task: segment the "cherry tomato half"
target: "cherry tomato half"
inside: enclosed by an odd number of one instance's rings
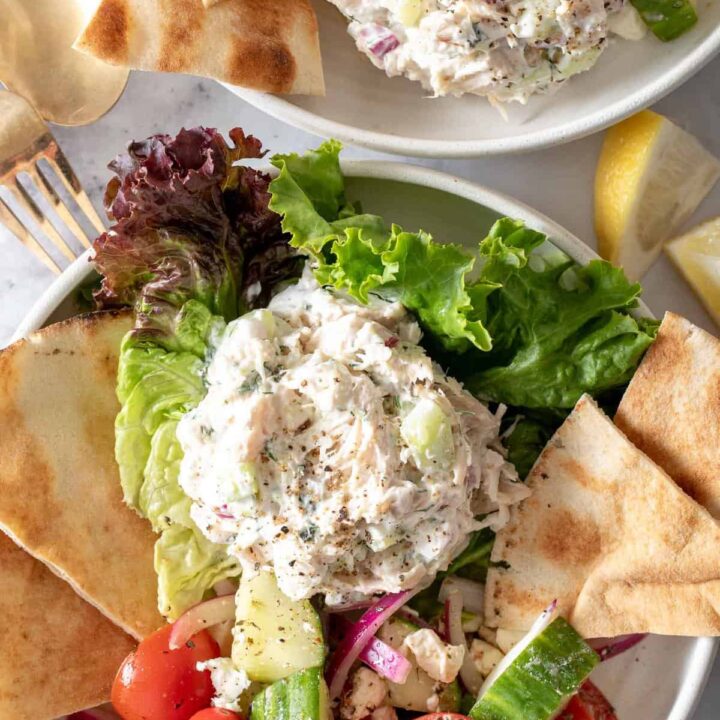
[[[560,715],[560,720],[618,720],[614,709],[598,688],[591,681],[586,681],[581,687],[577,694],[573,697]]]
[[[199,633],[178,650],[169,650],[169,638],[172,626],[167,625],[143,640],[136,650],[127,657],[121,666],[114,681],[111,696],[113,706],[124,720],[188,720],[200,710],[209,707],[214,691],[209,672],[198,672],[195,663],[219,657],[219,647],[206,630]]]
[[[230,710],[218,708],[207,708],[199,712],[192,716],[191,720],[243,720],[241,715]]]

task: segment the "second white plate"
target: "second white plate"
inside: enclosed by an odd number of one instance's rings
[[[593,133],[655,102],[694,74],[720,50],[720,1],[698,0],[699,24],[691,31],[674,42],[662,43],[649,34],[642,42],[615,40],[592,70],[570,80],[557,94],[533,98],[527,106],[509,105],[507,121],[482,98],[473,97],[428,99],[420,85],[403,78],[389,79],[358,52],[346,29],[346,19],[326,0],[313,0],[319,19],[327,92],[326,97],[276,96],[227,86],[232,92],[276,118],[313,133],[381,151],[414,156],[443,157],[466,157],[527,151],[555,145]]]

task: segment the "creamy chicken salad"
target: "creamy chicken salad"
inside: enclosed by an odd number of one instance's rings
[[[95,243],[95,265],[104,277],[95,299],[100,307],[132,306],[135,320],[120,349],[116,453],[125,499],[157,532],[158,608],[170,623],[145,639],[121,667],[113,687],[112,701],[123,720],[328,720],[397,720],[399,712],[489,720],[576,718],[593,706],[614,715],[609,704],[586,678],[601,658],[556,611],[554,600],[528,632],[489,627],[485,584],[496,534],[531,492],[523,480],[548,439],[583,393],[607,398],[625,385],[655,335],[656,324],[632,316],[640,288],[603,260],[580,266],[520,221],[500,218],[474,249],[438,242],[426,232],[403,230],[346,199],[337,143],[331,140],[305,155],[274,155],[276,179],[234,161],[262,154],[259,142],[233,129],[234,149],[214,130],[199,128],[134,144],[114,165],[120,177],[107,188],[115,225]],[[621,352],[607,351],[618,336]]]
[[[615,36],[630,40],[640,40],[668,8],[671,3],[656,3],[665,6],[642,16],[630,0],[330,0],[349,20],[348,30],[359,50],[390,77],[403,76],[420,83],[433,96],[473,94],[487,97],[493,103],[514,101],[525,103],[532,95],[554,90],[571,77],[592,67]],[[675,32],[687,29],[692,18],[682,15],[676,22]],[[683,6],[683,13],[693,11],[681,1],[676,7]],[[663,32],[664,40],[675,33]]]
[[[209,366],[207,396],[178,425],[178,437],[184,453],[179,482],[194,502],[191,516],[210,540],[229,546],[229,552],[240,560],[244,573],[254,573],[257,565],[274,570],[281,591],[297,601],[320,593],[331,606],[382,592],[399,591],[427,583],[466,546],[471,533],[489,525],[498,530],[508,518],[508,505],[525,497],[528,491],[504,456],[499,436],[501,409],[495,414],[445,374],[420,345],[421,329],[401,304],[373,297],[366,306],[343,294],[319,286],[308,267],[300,282],[276,295],[267,309],[254,311],[231,323]]]

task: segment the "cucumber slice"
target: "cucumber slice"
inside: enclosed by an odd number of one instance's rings
[[[479,698],[469,713],[474,720],[548,720],[557,714],[577,690],[601,659],[563,618],[557,618],[527,642],[521,642],[519,654],[508,654],[509,663],[506,667],[498,666],[499,673],[496,678]]]
[[[645,23],[654,34],[662,41],[670,41],[678,37],[686,32],[697,23],[698,16],[690,0],[631,0],[632,4],[638,12]]]
[[[461,696],[460,686],[457,681],[449,684],[444,684],[433,679],[423,670],[418,666],[411,653],[409,659],[413,667],[405,683],[399,685],[387,680],[389,701],[392,706],[407,710],[426,713],[431,710],[437,710],[443,712],[457,712],[460,706]],[[380,628],[377,637],[395,649],[401,648],[405,638],[420,628],[406,620],[401,618],[392,618]],[[439,703],[437,708],[428,707],[428,703],[436,694]]]
[[[322,666],[303,670],[270,685],[253,699],[251,713],[251,720],[330,720],[331,715],[328,690],[323,675]]]
[[[308,600],[296,602],[290,599],[280,590],[272,573],[262,572],[249,579],[242,575],[236,598],[236,621],[232,651],[232,659],[236,666],[246,671],[251,680],[262,682],[274,682],[310,667],[322,666],[325,655],[325,649],[320,618]]]

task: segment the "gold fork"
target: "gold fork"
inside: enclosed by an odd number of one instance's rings
[[[0,90],[0,192],[0,217],[0,222],[26,247],[32,252],[53,272],[60,273],[63,268],[47,247],[47,240],[69,261],[73,261],[79,253],[69,244],[64,236],[69,231],[82,247],[90,248],[91,240],[51,182],[53,175],[77,205],[78,209],[84,214],[92,227],[100,234],[105,228],[62,151],[58,146],[48,127],[28,102],[18,95],[6,90]],[[61,222],[57,223],[42,210],[36,199],[41,197]],[[39,163],[42,159],[52,171],[52,175]]]

